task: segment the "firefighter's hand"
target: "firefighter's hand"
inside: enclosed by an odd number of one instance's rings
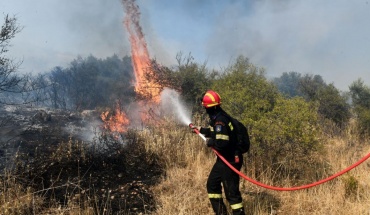
[[[200,131],[201,127],[202,126],[192,126],[191,128],[193,133],[197,133],[193,130],[197,129],[196,130]]]
[[[212,139],[208,139],[206,143],[207,146],[209,147],[213,147],[214,145],[214,140]]]

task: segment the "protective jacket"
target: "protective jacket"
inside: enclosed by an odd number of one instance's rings
[[[234,215],[244,214],[244,207],[243,207],[241,194],[239,190],[239,175],[229,168],[218,156],[217,159],[209,175],[207,182],[207,191],[212,207],[216,214],[227,214],[227,211],[222,199],[222,186],[224,187],[225,195],[232,209]],[[210,120],[209,127],[200,129],[200,132],[209,138],[207,145],[215,149],[231,164],[237,169],[240,170],[243,162],[243,155],[235,155],[236,147],[236,135],[231,131],[230,126],[231,123],[225,112],[222,109],[213,116],[210,116]]]

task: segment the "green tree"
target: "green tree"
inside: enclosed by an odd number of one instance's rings
[[[362,134],[369,134],[370,132],[370,88],[364,84],[363,80],[359,79],[358,80],[352,83],[349,88],[350,88],[350,92],[352,100],[355,113],[356,114],[359,126],[359,129]]]
[[[318,100],[319,94],[320,89],[326,86],[326,84],[321,75],[314,75],[306,74],[300,79],[299,86],[299,90],[303,95],[303,97],[307,99],[309,101],[314,101]]]
[[[293,72],[285,73],[279,78],[274,79],[274,84],[278,87],[279,91],[283,93],[287,97],[300,96],[305,98],[308,102],[317,102],[319,106],[318,113],[325,119],[329,119],[337,125],[341,127],[345,125],[348,121],[350,116],[349,104],[347,102],[347,97],[342,95],[338,89],[332,84],[327,84],[320,75],[313,75],[307,74],[302,77],[299,73]]]
[[[332,120],[336,125],[341,126],[345,125],[348,121],[350,117],[350,107],[348,103],[347,102],[347,97],[340,94],[340,92],[332,83],[321,88],[318,93],[319,95],[317,99],[319,103],[318,113],[325,117],[326,118]]]
[[[181,82],[179,82],[180,89],[184,98],[186,102],[190,104],[191,106],[200,107],[200,101],[203,95],[198,92],[205,92],[211,86],[212,82],[211,78],[208,75],[207,69],[205,64],[201,65],[202,64],[195,63],[193,57],[189,55],[187,58],[183,58],[181,54],[178,54],[177,57],[178,66],[176,74],[177,79]]]
[[[264,70],[257,67],[250,63],[248,59],[242,56],[239,56],[234,64],[227,68],[225,72],[215,81],[212,88],[221,94],[224,109],[228,111],[232,115],[241,120],[243,123],[251,125],[262,117],[262,115],[272,110],[275,104],[275,101],[278,94],[277,88],[266,79],[264,75]]]
[[[273,82],[277,87],[282,94],[288,98],[298,96],[303,96],[303,95],[299,90],[299,85],[302,78],[301,74],[297,72],[288,72],[290,73],[284,72],[280,77],[276,78],[274,78]]]

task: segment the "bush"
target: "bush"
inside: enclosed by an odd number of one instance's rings
[[[312,178],[308,176],[314,174],[317,169],[317,164],[313,156],[320,146],[318,138],[319,130],[317,122],[317,107],[304,101],[302,98],[296,98],[290,99],[278,98],[273,110],[267,113],[258,121],[254,123],[253,127],[251,152],[248,161],[252,160],[258,175],[267,169],[271,169],[271,174],[275,175],[275,179],[288,177],[300,180]]]
[[[251,139],[251,151],[248,155],[246,161],[246,166],[254,166],[253,171],[248,174],[254,174],[258,177],[263,173],[269,172],[273,178],[278,179],[289,177],[297,179],[303,179],[307,175],[313,175],[320,165],[312,158],[319,148],[318,133],[319,133],[318,118],[318,107],[316,103],[311,103],[307,102],[302,98],[296,97],[288,99],[279,94],[276,87],[272,83],[268,82],[264,76],[264,71],[249,63],[248,59],[241,56],[237,60],[234,65],[230,66],[222,77],[215,82],[213,89],[219,93],[222,99],[222,107],[231,115],[243,122],[248,128]]]

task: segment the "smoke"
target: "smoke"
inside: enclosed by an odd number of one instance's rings
[[[72,40],[71,47],[75,46],[75,48],[80,50],[79,53],[84,55],[91,54],[97,57],[107,57],[116,54],[126,55],[129,54],[129,45],[125,41],[125,33],[121,26],[122,26],[122,22],[123,14],[118,1],[81,0],[73,3],[73,7],[71,4],[67,4],[63,1],[58,0],[58,4],[60,13],[65,14],[65,18],[68,28],[66,34],[69,37],[63,36],[68,40]]]
[[[266,69],[266,74],[270,77],[278,77],[284,72],[295,71],[304,74],[320,74],[327,82],[334,82],[335,86],[342,90],[348,89],[349,84],[360,77],[367,83],[370,83],[368,52],[370,44],[370,29],[368,25],[370,5],[368,1],[351,1],[345,0],[329,1],[313,0],[309,1],[301,0],[261,0],[205,1],[187,0],[189,1],[150,1],[140,2],[140,9],[142,10],[143,24],[149,47],[153,44],[152,40],[158,41],[165,45],[165,50],[175,56],[176,52],[191,53],[197,62],[207,61],[207,67],[224,68],[240,55],[248,57],[251,63]],[[165,62],[159,52],[151,52],[151,56],[157,56],[160,62]],[[152,35],[159,36],[153,39]]]
[[[180,122],[186,124],[184,125],[189,125],[191,122],[191,118],[190,120],[191,113],[181,100],[180,94],[174,90],[172,89],[166,88],[162,91],[161,96],[161,108],[166,114],[166,115],[174,117]]]
[[[370,5],[368,1],[358,1],[338,0],[334,1],[310,0],[251,0],[213,1],[181,0],[179,1],[134,1],[140,6],[142,30],[145,35],[150,55],[166,66],[177,64],[175,57],[178,52],[191,53],[197,62],[207,61],[208,66],[224,68],[233,59],[242,54],[250,59],[252,63],[266,69],[266,74],[277,77],[283,72],[296,71],[302,73],[320,74],[328,82],[334,81],[336,86],[344,89],[353,81],[361,77],[366,83],[370,83],[368,52],[370,44],[370,29],[368,25]],[[40,0],[36,1],[1,1],[0,8],[4,13],[16,14],[23,29],[12,41],[12,46],[8,54],[13,58],[23,60],[21,71],[32,72],[46,71],[56,66],[66,66],[79,55],[86,56],[91,54],[99,58],[110,56],[114,53],[124,56],[130,54],[129,34],[122,27],[122,21],[125,14],[122,9],[122,0],[105,1],[99,0],[84,0],[69,2],[58,0],[51,1]]]
[[[366,1],[347,1],[343,0],[333,1],[321,1],[317,0],[307,1],[300,0],[294,1],[274,1],[262,0],[255,2],[248,7],[243,7],[241,1],[235,1],[223,8],[216,19],[217,24],[212,27],[211,37],[207,41],[205,51],[210,57],[209,63],[215,62],[225,64],[229,59],[234,58],[241,54],[247,57],[256,65],[265,68],[268,75],[275,77],[284,72],[295,71],[302,73],[319,74],[326,80],[330,82],[334,81],[336,86],[343,90],[354,80],[359,77],[352,76],[356,74],[369,78],[370,76],[363,74],[364,69],[368,68],[369,63],[364,54],[368,48],[370,31],[366,22],[369,18],[369,6]],[[216,48],[223,51],[215,52]]]

